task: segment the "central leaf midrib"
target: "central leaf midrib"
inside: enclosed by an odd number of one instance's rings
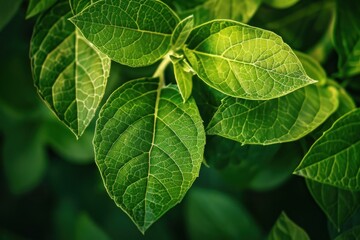
[[[146,183],[145,193],[144,200],[144,221],[143,219],[144,225],[142,226],[145,226],[145,222],[147,214],[147,196],[149,184],[149,180],[151,172],[150,173],[151,169],[150,167],[151,165],[151,155],[153,148],[155,144],[156,133],[156,129],[158,114],[158,110],[160,101],[162,86],[161,81],[162,80],[158,79],[158,87],[156,91],[157,92],[154,109],[154,114],[153,131],[151,145],[149,150],[148,159],[148,172],[146,178],[147,178]]]
[[[203,55],[209,57],[215,58],[219,58],[228,62],[232,62],[247,65],[249,65],[255,68],[258,68],[265,71],[285,77],[293,79],[304,79],[300,76],[298,77],[294,77],[280,72],[277,72],[271,69],[267,69],[253,63],[227,58],[223,56],[213,54],[209,53],[202,52],[194,50],[190,50],[199,55]],[[310,80],[309,77],[308,80]],[[312,82],[310,81],[309,81],[310,83]]]

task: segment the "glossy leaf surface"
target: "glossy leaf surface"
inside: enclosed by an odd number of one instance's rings
[[[360,149],[360,109],[356,109],[346,114],[334,123],[332,127],[321,136],[312,146],[295,171],[295,173],[299,175],[321,183],[328,184],[337,187],[353,191],[360,191],[360,157],[359,153]]]
[[[318,87],[313,85],[304,88],[282,97],[267,101],[253,101],[228,97],[224,99],[207,128],[207,133],[211,135],[217,135],[237,141],[246,144],[270,144],[293,141],[302,137],[312,131],[326,120],[336,109],[338,105],[337,93],[336,89],[331,87],[326,88]]]
[[[285,95],[305,86],[315,82],[306,75],[305,71],[297,57],[287,44],[285,44],[279,36],[272,32],[236,22],[228,20],[216,20],[202,25],[194,29],[191,33],[186,43],[185,55],[194,70],[202,80],[212,87],[230,96],[254,100],[266,100],[279,97]]]
[[[30,48],[30,52],[34,81],[40,96],[55,113],[61,121],[65,123],[77,136],[81,135],[89,124],[92,119],[104,93],[106,84],[110,69],[110,59],[100,52],[82,36],[68,20],[71,14],[68,2],[63,2],[56,5],[38,20],[35,26]]]
[[[134,80],[126,83],[113,93],[102,109],[97,125],[94,142],[96,161],[101,173],[107,191],[116,204],[126,212],[138,227],[141,232],[145,232],[147,228],[166,212],[181,200],[198,175],[203,158],[205,136],[201,118],[194,100],[190,98],[185,104],[176,87],[171,86],[163,88],[159,84],[159,78]]]
[[[142,0],[138,1],[132,0],[105,0],[95,2],[75,16],[71,20],[80,30],[86,38],[96,46],[101,51],[107,55],[113,60],[125,65],[136,67],[149,65],[159,60],[169,51],[171,44],[171,36],[179,20],[173,11],[166,5],[160,1],[152,0]]]

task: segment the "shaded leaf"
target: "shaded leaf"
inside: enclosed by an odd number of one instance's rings
[[[56,0],[30,0],[26,14],[26,18],[30,18],[34,16],[43,12],[48,9],[58,1]]]
[[[346,0],[336,0],[336,20],[333,33],[334,45],[339,55],[339,63],[338,61],[339,74],[342,76],[350,76],[355,75],[360,73],[360,20],[359,16],[360,8],[360,1]]]
[[[179,20],[173,11],[165,4],[159,1],[151,0],[142,0],[138,1],[132,0],[125,0],[121,1],[115,0],[98,1],[88,7],[70,19],[80,30],[86,38],[96,46],[101,51],[107,55],[113,60],[125,65],[136,67],[149,65],[154,63],[160,59],[170,50],[171,44],[171,36]]]
[[[74,240],[110,240],[110,239],[102,229],[90,218],[88,214],[84,213],[83,213],[78,216],[78,217],[76,225],[75,236]]]
[[[47,104],[64,123],[78,136],[80,136],[93,118],[104,93],[106,84],[110,69],[110,59],[100,52],[90,44],[83,37],[68,20],[71,14],[68,2],[64,2],[56,5],[44,15],[39,18],[35,26],[33,36],[31,40],[30,52],[34,81],[40,95]]]
[[[202,25],[194,29],[191,33],[186,43],[185,55],[190,64],[199,77],[210,86],[230,96],[254,100],[265,100],[279,97],[287,94],[305,86],[316,82],[307,76],[299,60],[287,44],[285,44],[279,36],[271,32],[236,22],[227,20],[217,20]]]
[[[246,144],[271,144],[285,142],[294,141],[308,134],[325,121],[336,109],[338,105],[337,92],[335,88],[329,87],[325,88],[311,85],[287,95],[279,98],[266,101],[253,101],[228,97],[224,99],[207,128],[207,133],[211,135],[217,135],[237,141]]]
[[[213,190],[197,189],[195,188],[190,191],[186,203],[186,220],[190,237],[190,239],[211,239],[262,239],[261,230],[252,217],[240,203],[222,193]]]
[[[195,25],[199,25],[208,21],[216,19],[230,19],[245,23],[249,21],[255,13],[261,3],[261,0],[208,0],[202,2],[190,9],[184,11],[180,11],[180,16],[185,16],[194,15]]]
[[[17,12],[22,2],[22,0],[10,0],[12,1],[6,0],[2,0],[4,1],[0,1],[0,32],[14,16]]]
[[[268,239],[271,240],[282,240],[286,239],[290,240],[294,239],[295,240],[310,240],[310,239],[306,232],[295,223],[283,212],[279,217],[272,229],[269,235]]]
[[[311,194],[317,203],[321,208],[334,226],[339,230],[342,224],[346,222],[360,206],[360,192],[353,192],[317,182],[312,180],[306,179],[307,186]]]
[[[360,191],[360,159],[359,155],[360,149],[360,109],[356,109],[346,114],[335,122],[331,128],[327,131],[314,143],[297,168],[294,173],[318,182],[353,191]]]
[[[141,232],[145,232],[155,221],[182,199],[198,175],[203,158],[205,135],[201,118],[194,100],[190,99],[184,104],[177,89],[173,86],[162,88],[157,78],[134,80],[126,83],[113,93],[103,107],[97,124],[94,141],[96,161],[101,173],[107,191],[116,204],[126,212],[138,227]]]
[[[10,190],[15,194],[22,194],[32,190],[33,188],[37,186],[44,176],[47,163],[46,155],[43,143],[43,137],[40,124],[32,121],[27,122],[19,122],[13,123],[13,126],[7,126],[8,128],[5,134],[5,140],[2,151],[3,156],[5,177],[7,179]],[[21,150],[18,149],[20,145]]]
[[[357,226],[340,235],[335,238],[335,240],[358,240],[360,235],[360,226]]]
[[[60,155],[67,160],[73,163],[80,164],[94,163],[94,152],[92,142],[94,131],[93,125],[87,129],[85,131],[81,138],[77,140],[73,136],[70,131],[67,131],[66,127],[60,122],[56,119],[51,119],[46,122],[44,131],[45,135],[45,139],[46,143]]]

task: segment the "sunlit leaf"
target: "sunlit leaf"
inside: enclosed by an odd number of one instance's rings
[[[334,123],[332,127],[321,136],[312,146],[295,171],[296,174],[318,182],[353,191],[360,191],[360,159],[359,155],[360,149],[360,109],[356,109],[346,114]]]
[[[182,47],[185,43],[190,33],[194,26],[194,20],[193,16],[189,16],[181,21],[176,27],[173,33],[171,40],[172,47],[175,51],[176,50]]]
[[[173,63],[175,77],[179,90],[184,102],[186,102],[189,97],[190,97],[192,90],[192,78],[194,74],[193,71],[186,61],[187,60],[181,59],[179,60],[175,60]]]
[[[180,94],[176,88],[172,86],[162,88],[158,78],[134,80],[126,83],[112,94],[102,109],[97,125],[94,142],[96,161],[101,173],[107,191],[116,204],[126,212],[138,227],[141,232],[145,232],[155,221],[182,199],[198,175],[203,158],[205,135],[201,118],[194,100],[190,99],[184,104]]]
[[[113,60],[125,65],[136,67],[149,65],[159,60],[170,50],[172,33],[177,25],[179,19],[172,10],[162,2],[154,0],[142,0],[138,1],[132,0],[125,0],[121,1],[115,0],[105,0],[95,2],[75,16],[70,20],[78,27],[85,37],[97,47],[101,51],[107,55]]]
[[[271,240],[282,240],[286,239],[293,240],[310,240],[310,239],[306,232],[301,228],[289,218],[287,216],[285,213],[281,213],[281,214],[272,229],[269,235],[268,239]]]
[[[38,20],[35,26],[31,44],[30,52],[34,81],[40,95],[47,104],[64,123],[78,136],[82,134],[94,116],[97,108],[103,96],[110,68],[110,59],[93,47],[78,31],[68,19],[72,15],[69,6],[68,2],[63,2],[56,5]]]
[[[186,43],[185,55],[192,67],[201,79],[210,86],[230,96],[254,100],[265,100],[280,97],[312,83],[316,82],[307,76],[299,60],[287,44],[285,44],[279,36],[271,32],[236,22],[227,20],[217,20],[202,25],[194,29],[191,33]]]
[[[312,131],[321,124],[336,110],[338,105],[337,92],[335,88],[329,87],[325,88],[311,85],[287,95],[279,98],[266,101],[255,101],[233,98],[231,97],[225,98],[207,128],[207,133],[211,135],[217,135],[237,141],[246,144],[271,144],[285,142],[294,141],[304,136]]]

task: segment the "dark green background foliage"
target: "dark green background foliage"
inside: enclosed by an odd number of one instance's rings
[[[360,0],[165,0],[161,2],[156,0],[28,0],[0,1],[0,239],[269,239],[360,239],[360,110],[356,108],[360,103]],[[237,83],[249,77],[253,79],[245,84]],[[124,18],[124,14],[131,16],[139,14],[140,18]],[[252,50],[250,59],[246,47]]]

